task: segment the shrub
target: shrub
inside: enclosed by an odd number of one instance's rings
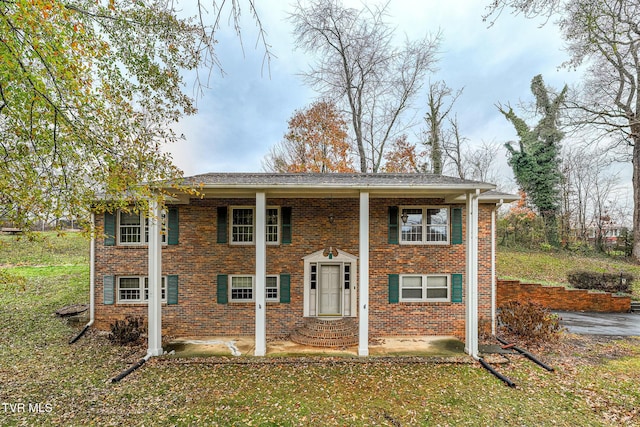
[[[568,281],[574,288],[582,289],[596,290],[615,293],[617,292],[626,293],[632,293],[633,274],[625,273],[603,273],[584,271],[581,270],[568,273],[567,277]]]
[[[108,338],[113,344],[124,345],[137,343],[140,339],[142,335],[146,330],[143,319],[140,317],[127,316],[124,320],[117,320],[112,324],[110,325],[111,331]]]
[[[540,304],[529,302],[510,301],[500,307],[497,316],[498,323],[501,328],[505,329],[510,333],[525,341],[533,343],[541,341],[550,341],[556,338],[561,329],[558,316],[551,313]]]

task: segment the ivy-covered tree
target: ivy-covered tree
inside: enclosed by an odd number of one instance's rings
[[[545,85],[541,74],[532,78],[531,89],[536,99],[536,112],[542,116],[537,125],[532,128],[522,119],[516,115],[511,107],[506,110],[500,106],[497,107],[513,125],[517,133],[519,140],[516,148],[512,142],[505,144],[509,154],[509,163],[514,173],[515,178],[521,190],[525,192],[533,205],[544,220],[545,224],[547,241],[554,246],[559,245],[557,230],[557,218],[560,208],[560,184],[562,176],[560,166],[560,145],[563,135],[559,127],[560,110],[565,99],[567,91],[566,85],[561,92],[551,99],[550,92]]]

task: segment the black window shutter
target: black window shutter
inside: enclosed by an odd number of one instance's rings
[[[292,240],[292,222],[291,224],[292,208],[290,207],[281,207],[282,223],[282,236],[281,238],[282,244],[291,244]]]
[[[290,274],[281,274],[280,277],[280,302],[283,303],[290,303]]]
[[[227,235],[228,233],[228,228],[227,224],[228,216],[228,208],[225,206],[221,206],[217,208],[217,243],[227,243],[228,239]]]
[[[228,304],[228,275],[224,275],[220,274],[221,275],[217,275],[217,304]]]
[[[174,305],[178,304],[178,275],[167,275],[167,305]]]
[[[168,209],[168,230],[167,243],[170,245],[177,245],[179,241],[179,230],[178,211],[178,207],[172,207]]]
[[[115,228],[116,230],[116,219],[114,214],[105,211],[104,218],[104,234],[105,232],[104,245],[107,246],[114,246],[116,241],[115,237],[116,233]]]
[[[113,305],[115,300],[115,277],[112,275],[104,275],[103,278],[103,304],[108,305]]]
[[[458,303],[463,302],[463,274],[452,274],[451,277],[452,282],[451,289],[451,302]]]
[[[388,209],[388,244],[399,244],[398,236],[399,232],[398,215],[398,207],[394,206],[390,206]]]
[[[460,208],[452,208],[451,229],[451,244],[463,244],[462,209]]]
[[[388,299],[389,303],[399,303],[399,274],[388,274]]]

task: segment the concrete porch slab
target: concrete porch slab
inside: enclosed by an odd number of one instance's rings
[[[463,342],[452,336],[397,336],[372,339],[369,348],[370,357],[383,356],[453,357],[465,355]],[[237,356],[253,356],[255,348],[254,338],[250,336],[215,336],[217,337],[181,338],[172,341],[163,349],[177,357]],[[358,357],[357,346],[338,348],[326,348],[301,345],[282,339],[269,339],[267,343],[267,357],[325,356]]]

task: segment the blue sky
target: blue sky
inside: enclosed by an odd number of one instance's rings
[[[231,28],[224,27],[216,34],[219,44],[218,57],[226,74],[214,73],[203,96],[198,99],[199,114],[183,119],[175,129],[187,139],[169,147],[175,162],[187,176],[207,172],[262,172],[262,160],[272,146],[282,139],[289,119],[296,109],[306,107],[318,95],[304,85],[298,73],[306,69],[311,60],[293,48],[291,26],[286,17],[291,8],[290,3],[276,0],[256,0],[256,4],[274,56],[269,68],[263,65],[264,52],[261,45],[256,46],[256,32],[247,10],[243,10],[244,19],[242,33],[244,52]],[[460,123],[462,136],[468,138],[471,144],[494,141],[501,144],[517,137],[512,127],[494,106],[499,103],[517,106],[519,102],[533,100],[529,86],[533,75],[541,74],[548,85],[558,88],[577,79],[577,74],[557,67],[566,59],[558,29],[550,23],[541,28],[542,21],[532,21],[504,13],[491,29],[481,20],[488,0],[459,0],[441,1],[391,0],[389,7],[389,21],[396,26],[397,37],[415,38],[442,30],[443,37],[438,71],[430,77],[433,81],[444,80],[452,89],[465,88],[454,109]],[[427,98],[423,95],[416,100],[417,114],[423,117]],[[508,170],[503,150],[497,162]],[[360,7],[360,1],[344,1],[347,6]],[[508,187],[510,173],[506,170],[504,186]],[[188,87],[191,91],[192,80],[187,77]]]

